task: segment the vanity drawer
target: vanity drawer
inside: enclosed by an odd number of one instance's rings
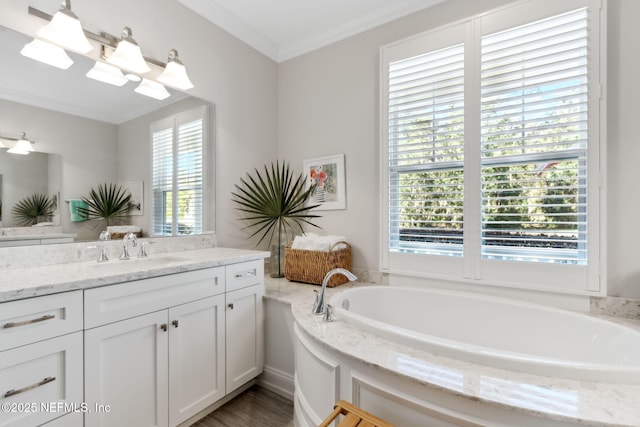
[[[70,334],[5,351],[0,353],[0,404],[4,408],[0,413],[0,427],[35,426],[56,418],[83,403],[83,336],[81,331]]]
[[[98,288],[85,290],[84,299],[84,315],[85,329],[91,328],[145,314],[193,301],[199,299],[220,294],[225,292],[225,272],[224,267],[216,267],[140,280]]]
[[[241,263],[226,265],[226,284],[227,292],[243,288],[257,284],[263,283],[264,279],[264,262],[261,258],[261,260],[250,261]]]
[[[0,351],[9,349],[77,331],[83,330],[83,303],[82,290],[7,302],[0,304]]]

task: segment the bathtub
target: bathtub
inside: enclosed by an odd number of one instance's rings
[[[492,367],[551,377],[619,383],[640,384],[640,332],[628,327],[587,315],[512,300],[460,292],[383,286],[367,286],[347,290],[334,295],[330,301],[337,321],[342,321],[389,340],[437,355]]]

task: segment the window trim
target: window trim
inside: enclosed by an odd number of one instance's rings
[[[606,82],[606,0],[568,0],[560,2],[548,0],[543,4],[539,1],[525,0],[439,27],[380,48],[379,112],[380,136],[380,225],[381,241],[379,257],[381,270],[392,275],[433,278],[486,285],[583,295],[606,295],[606,247],[604,237],[606,233],[606,94],[604,82]],[[587,148],[589,205],[589,252],[586,266],[546,264],[485,259],[481,258],[481,198],[479,190],[481,162],[471,162],[465,165],[465,240],[463,258],[432,255],[400,254],[389,251],[389,157],[387,140],[388,130],[388,64],[394,61],[449,46],[464,34],[465,50],[465,111],[480,111],[480,61],[473,54],[483,33],[488,34],[585,6],[588,6],[590,23],[589,78],[589,144]],[[480,115],[474,116],[465,115],[465,156],[480,156]],[[467,209],[470,205],[478,209],[472,217]],[[475,37],[478,43],[473,49],[467,48]]]

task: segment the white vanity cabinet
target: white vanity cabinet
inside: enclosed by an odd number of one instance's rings
[[[226,301],[226,392],[229,393],[262,373],[264,364],[263,333],[263,299],[264,291],[263,264],[261,260],[227,266],[226,275],[227,290]]]
[[[262,296],[264,292],[263,259],[85,290],[85,323],[84,347],[85,355],[85,400],[91,408],[99,408],[85,414],[85,426],[175,426],[189,419],[261,373],[263,365],[262,330]]]
[[[0,427],[10,427],[42,425],[51,420],[52,425],[73,425],[73,419],[77,420],[81,405],[83,401],[82,374],[83,359],[82,338],[82,290],[8,302],[0,305],[0,403],[2,407],[0,414]]]
[[[125,425],[158,426],[176,425],[202,410],[224,396],[224,310],[225,272],[224,266],[142,280],[85,291],[85,400],[90,406],[97,405],[98,410],[85,414],[85,426],[121,426]]]

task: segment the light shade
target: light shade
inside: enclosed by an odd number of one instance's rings
[[[33,41],[25,45],[21,51],[22,55],[58,68],[66,70],[74,63],[62,48],[41,40],[35,39]]]
[[[163,100],[170,96],[170,94],[163,85],[149,79],[143,78],[142,81],[134,91],[143,95],[154,98],[154,99]]]
[[[131,28],[125,27],[122,33],[122,38],[118,43],[116,49],[111,56],[106,61],[120,68],[136,73],[141,74],[149,72],[150,68],[145,61],[140,48],[136,42],[131,36]]]
[[[62,7],[59,11],[55,13],[51,21],[37,32],[38,37],[42,38],[48,41],[56,44],[64,48],[81,53],[86,53],[94,49],[85,35],[80,22],[76,15],[70,9],[70,0],[63,1]]]
[[[21,137],[12,148],[7,151],[8,153],[26,155],[34,151],[33,147],[30,141],[26,139],[25,133],[23,133]]]
[[[172,87],[183,90],[190,89],[194,87],[188,76],[184,65],[178,57],[178,52],[172,48],[169,53],[167,64],[164,70],[157,79],[160,82]]]
[[[94,67],[86,73],[86,76],[92,79],[116,86],[122,86],[128,82],[129,80],[125,77],[120,69],[114,66],[100,62],[101,61],[96,61]]]

